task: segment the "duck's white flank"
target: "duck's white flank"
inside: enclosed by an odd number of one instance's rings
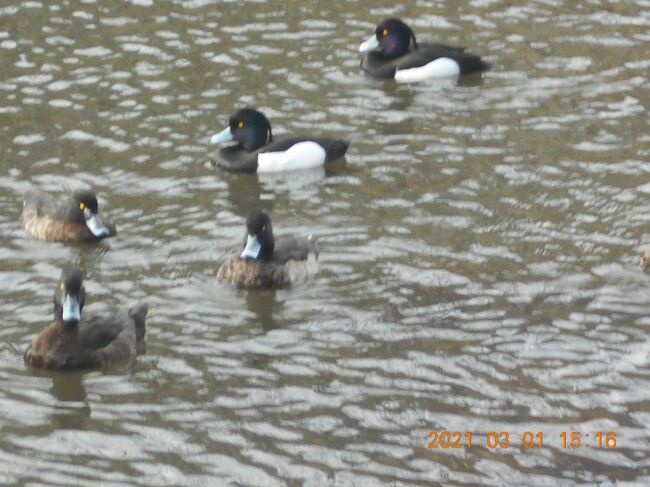
[[[452,59],[443,57],[435,60],[425,65],[420,67],[401,70],[397,70],[394,77],[396,81],[405,83],[414,82],[418,82],[436,78],[457,78],[460,74],[460,67],[458,63]]]
[[[257,160],[258,164],[257,172],[262,173],[287,171],[311,168],[323,165],[326,157],[326,151],[318,144],[312,141],[298,142],[285,151],[260,153]]]

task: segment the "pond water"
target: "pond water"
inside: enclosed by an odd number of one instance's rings
[[[650,10],[648,1],[493,0],[388,2],[256,1],[133,1],[3,0],[0,9],[0,315],[0,481],[5,485],[476,485],[545,485],[650,483],[650,278],[638,266],[641,251],[650,245],[650,135],[648,131]],[[104,311],[146,300],[150,306],[146,350],[129,366],[83,373],[49,373],[26,368],[21,357],[25,346],[52,320],[52,296],[62,263],[78,261],[87,274],[87,311]],[[350,139],[348,156],[328,171],[269,177],[217,173],[208,162],[214,151],[208,140],[241,106],[256,106],[267,114],[277,135],[310,133]],[[491,61],[492,71],[460,81],[459,86],[403,85],[371,79],[359,70],[358,45],[389,15],[409,20],[420,41],[436,40],[467,47]],[[320,245],[320,273],[308,281],[277,291],[245,292],[215,282],[216,267],[242,242],[245,213],[257,204],[272,212],[275,235],[314,234]],[[20,226],[21,194],[32,186],[55,193],[92,186],[121,233],[94,247],[35,242]],[[463,448],[428,448],[433,432],[462,432]],[[509,434],[510,446],[489,448],[490,432]],[[543,446],[521,447],[525,432],[543,433]],[[581,432],[581,448],[563,447],[562,433]],[[596,433],[616,432],[616,447],[597,446]]]

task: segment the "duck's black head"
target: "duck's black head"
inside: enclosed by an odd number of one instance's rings
[[[246,221],[247,231],[245,237],[245,245],[240,257],[246,260],[262,260],[267,261],[272,259],[274,247],[274,241],[271,218],[267,212],[261,208],[255,208],[249,212]]]
[[[98,203],[96,195],[91,191],[78,191],[73,194],[71,203],[68,209],[68,219],[75,222],[85,224],[94,236],[100,238],[108,236],[111,233],[109,228],[106,227],[99,216]]]
[[[229,120],[229,126],[221,132],[212,136],[211,143],[218,144],[234,140],[238,143],[241,148],[247,151],[254,151],[269,143],[273,140],[271,128],[269,121],[261,112],[251,108],[245,108],[239,110],[232,115]]]
[[[66,327],[72,327],[78,324],[81,318],[81,314],[85,301],[85,291],[83,287],[83,273],[75,266],[68,266],[63,269],[54,294],[54,318],[63,322]]]
[[[382,21],[375,29],[375,35],[360,45],[360,52],[367,52],[377,48],[381,51],[383,55],[389,58],[395,58],[406,54],[412,41],[413,48],[417,48],[417,42],[414,33],[410,27],[400,19],[394,18],[389,18]]]

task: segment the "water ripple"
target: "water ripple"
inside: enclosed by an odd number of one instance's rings
[[[0,50],[3,55],[0,110],[0,254],[1,312],[8,318],[0,331],[0,430],[0,483],[71,485],[287,485],[576,484],[648,483],[650,399],[649,277],[638,269],[640,251],[650,244],[648,137],[645,110],[647,18],[632,1],[608,5],[525,2],[515,5],[479,0],[460,7],[429,2],[413,7],[330,6],[310,0],[281,5],[263,0],[251,2],[236,15],[211,0],[159,2],[134,0],[119,5],[11,0],[0,7]],[[22,366],[22,350],[50,319],[53,286],[63,262],[78,261],[88,273],[86,310],[106,311],[146,299],[151,304],[146,348],[135,363],[113,370],[66,374],[33,371]],[[211,169],[209,138],[242,105],[258,106],[272,119],[274,134],[321,134],[351,140],[345,164],[285,178],[224,174]],[[401,86],[371,79],[358,70],[358,45],[385,16],[402,16],[410,20],[420,40],[461,44],[487,56],[494,70],[455,86]],[[216,267],[241,244],[246,212],[259,203],[272,211],[275,234],[314,234],[320,243],[320,273],[313,279],[290,289],[249,293],[215,282]],[[90,186],[97,190],[102,207],[117,222],[120,236],[97,246],[67,246],[34,241],[20,228],[21,194],[32,187],[58,192]],[[483,446],[490,431],[511,433],[511,448],[428,449],[429,431],[471,432]],[[561,432],[617,432],[617,448],[562,448]],[[524,431],[544,432],[544,449],[518,447]]]

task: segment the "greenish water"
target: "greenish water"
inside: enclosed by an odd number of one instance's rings
[[[251,2],[181,1],[83,2],[6,0],[0,7],[0,309],[0,483],[8,485],[476,485],[650,484],[650,278],[637,267],[641,251],[650,245],[648,90],[650,3],[643,1],[568,1],[374,2]],[[145,299],[151,308],[146,350],[131,367],[80,374],[37,372],[24,367],[21,353],[33,337],[51,321],[52,295],[61,264],[78,260],[88,273],[86,310],[103,311]],[[224,126],[231,112],[243,105],[257,105],[272,121],[274,134],[312,133],[350,139],[349,156],[330,171],[273,178],[218,173],[211,169],[209,137]],[[488,58],[495,69],[456,87],[404,86],[370,79],[359,70],[358,46],[386,16],[409,20],[419,38],[463,45]],[[275,234],[316,234],[320,243],[320,272],[316,278],[287,290],[247,293],[216,283],[216,268],[242,240],[244,214],[257,203],[271,210]],[[97,246],[70,247],[33,241],[20,226],[21,194],[33,186],[53,192],[91,186],[118,227],[120,236]],[[472,432],[474,447],[428,449],[430,431]],[[488,449],[488,432],[509,432],[512,447]],[[543,448],[517,447],[526,431],[544,433]],[[617,432],[616,448],[597,448],[596,432]],[[581,448],[563,448],[560,434],[582,432]]]

